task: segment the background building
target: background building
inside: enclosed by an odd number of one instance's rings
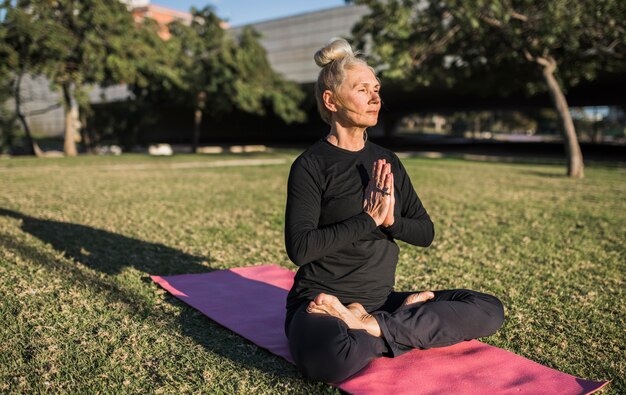
[[[164,40],[168,40],[171,36],[167,25],[176,20],[182,21],[183,23],[190,24],[192,20],[192,16],[191,13],[174,10],[161,6],[148,4],[148,1],[144,1],[145,5],[137,7],[133,7],[131,11],[135,21],[140,24],[145,18],[150,18],[156,21],[159,25],[159,36]]]
[[[367,7],[349,5],[251,24],[253,28],[261,34],[261,42],[267,51],[269,61],[274,69],[288,79],[302,84],[313,83],[316,79],[320,68],[313,62],[313,54],[333,38],[350,36],[352,27],[367,13]],[[236,34],[240,31],[241,27],[230,29]]]

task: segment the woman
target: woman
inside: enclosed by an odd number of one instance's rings
[[[412,292],[393,292],[394,278],[399,249],[394,240],[398,239],[417,246],[429,247],[434,237],[434,227],[398,157],[392,152],[367,141],[366,128],[376,125],[381,103],[379,93],[380,85],[372,68],[354,54],[346,40],[335,40],[315,54],[316,63],[322,68],[316,86],[316,98],[320,115],[330,126],[330,133],[298,157],[292,166],[288,183],[285,235],[287,254],[299,268],[288,296],[285,328],[291,352],[299,369],[308,377],[328,382],[339,382],[356,373],[372,360],[381,356],[395,357],[415,348],[425,349],[444,346],[494,333],[503,323],[503,306],[494,296],[466,290]]]

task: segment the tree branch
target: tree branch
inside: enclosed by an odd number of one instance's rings
[[[47,107],[30,111],[29,111],[24,115],[29,116],[40,115],[61,107],[61,103],[57,103]]]
[[[539,56],[535,58],[535,62],[544,67],[550,72],[554,72],[556,68],[556,62],[553,57],[548,56],[546,57]]]
[[[556,60],[552,57],[548,55],[540,56],[535,56],[530,53],[527,49],[522,49],[526,59],[530,62],[536,63],[552,72],[556,69],[557,64]]]
[[[425,61],[434,53],[442,47],[443,47],[460,31],[461,27],[457,25],[447,31],[445,35],[438,40],[433,39],[434,42],[430,45],[423,51],[421,53],[419,57],[415,59],[416,54],[410,54],[413,59],[413,65],[418,67]]]
[[[514,10],[511,10],[510,14],[512,18],[525,22],[528,20],[528,17]]]
[[[491,17],[486,15],[481,15],[480,18],[482,20],[488,24],[488,25],[496,27],[501,28],[503,27],[503,23],[497,19]]]
[[[502,28],[506,25],[498,19],[485,14],[481,14],[479,18],[491,26]],[[515,19],[523,22],[527,22],[529,18],[527,16],[512,9],[510,11],[510,15],[512,19]]]

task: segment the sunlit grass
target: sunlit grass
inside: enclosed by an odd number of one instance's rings
[[[265,154],[202,156],[180,155],[169,158],[151,158],[140,155],[62,159],[2,159],[0,167],[0,392],[99,392],[338,393],[333,387],[303,379],[290,364],[245,341],[165,293],[148,279],[149,274],[175,274],[271,263],[294,269],[284,251],[282,230],[287,176],[294,151]],[[624,286],[626,267],[626,172],[619,168],[587,167],[585,180],[566,179],[560,166],[486,163],[439,159],[403,159],[413,182],[436,225],[436,240],[428,250],[402,244],[397,276],[397,290],[412,290],[468,287],[499,295],[506,307],[507,319],[503,329],[485,341],[554,368],[589,379],[613,379],[607,393],[626,393],[626,306]],[[210,167],[208,162],[244,158],[285,159],[284,163],[264,166]],[[199,163],[198,167],[176,167],[180,164]]]

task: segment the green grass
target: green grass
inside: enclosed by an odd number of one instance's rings
[[[302,378],[293,366],[225,329],[167,294],[147,278],[149,274],[176,274],[272,263],[293,269],[283,248],[283,212],[291,152],[249,155],[245,158],[288,158],[283,165],[209,168],[210,161],[243,158],[239,155],[154,158],[138,155],[60,159],[2,159],[0,167],[0,392],[140,393],[339,393],[333,387]],[[564,372],[591,379],[612,379],[606,393],[626,393],[626,295],[624,283],[626,268],[626,173],[623,168],[587,167],[584,181],[564,178],[562,166],[487,163],[440,159],[403,159],[414,184],[436,225],[436,241],[428,250],[402,244],[396,282],[399,290],[470,288],[496,294],[505,302],[507,320],[502,330],[485,341]],[[174,165],[198,161],[199,167],[178,168]]]

